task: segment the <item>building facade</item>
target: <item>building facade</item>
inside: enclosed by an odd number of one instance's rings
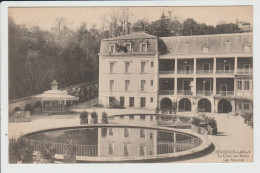
[[[158,107],[160,109],[172,109],[173,105],[177,105],[178,112],[209,112],[213,113],[244,112],[249,112],[253,110],[253,52],[252,33],[244,33],[194,36],[156,37],[140,32],[122,36],[102,40],[100,53],[99,70],[99,103],[107,107],[118,105],[124,107],[147,108],[154,109]]]

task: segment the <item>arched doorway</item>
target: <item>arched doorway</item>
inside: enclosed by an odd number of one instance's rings
[[[199,100],[198,105],[198,111],[201,112],[211,112],[211,102],[207,99],[204,98],[204,99]]]
[[[34,114],[37,114],[42,112],[42,105],[40,101],[38,101],[35,103],[34,110]]]
[[[161,101],[160,106],[161,109],[171,109],[172,107],[172,103],[171,99],[167,98],[163,98]]]
[[[20,107],[16,107],[13,112],[17,112],[22,110],[21,109]]]
[[[218,113],[228,113],[232,111],[232,107],[231,103],[227,100],[225,99],[221,99],[218,103]]]
[[[191,110],[191,104],[190,100],[186,98],[182,98],[179,102],[179,112],[190,112]]]
[[[29,104],[28,103],[25,107],[24,111],[30,111],[31,115],[33,113],[33,109],[31,105]]]

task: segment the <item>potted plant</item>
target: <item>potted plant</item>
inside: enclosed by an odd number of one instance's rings
[[[108,124],[108,117],[106,112],[103,112],[102,115],[102,124]]]
[[[80,124],[88,124],[88,112],[82,112],[80,115]]]
[[[10,163],[33,163],[33,147],[28,139],[23,138],[20,138],[16,141],[14,140],[10,142],[9,147],[9,159]]]
[[[91,117],[93,121],[92,122],[93,124],[97,124],[98,120],[98,116],[96,112],[94,110],[91,114]]]

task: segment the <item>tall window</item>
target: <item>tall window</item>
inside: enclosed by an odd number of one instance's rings
[[[126,43],[124,44],[127,50],[127,52],[131,52],[131,43]]]
[[[242,90],[242,81],[237,81],[237,90]]]
[[[125,73],[129,73],[130,62],[125,62]]]
[[[128,128],[124,128],[124,137],[129,137],[129,129]]]
[[[112,52],[110,53],[115,52],[115,46],[114,45],[110,45],[109,50],[109,52]]]
[[[244,81],[244,90],[250,90],[250,82],[248,81]]]
[[[141,100],[140,107],[145,107],[146,103],[145,97],[141,97]]]
[[[141,62],[141,73],[145,73],[146,71],[146,62]]]
[[[109,135],[112,136],[113,136],[113,129],[111,128],[109,128]]]
[[[113,91],[114,89],[114,80],[110,80],[110,91]]]
[[[124,144],[124,156],[128,156],[129,152],[128,154],[128,145],[126,144]]]
[[[129,107],[134,107],[134,97],[130,97],[129,100]]]
[[[153,86],[153,80],[151,80],[150,83],[151,86]]]
[[[130,83],[130,80],[125,80],[125,91],[128,91]]]
[[[152,60],[151,65],[152,68],[154,66],[154,62]]]
[[[147,43],[141,43],[140,46],[140,51],[143,52],[147,52]]]
[[[145,138],[145,130],[144,129],[140,129],[140,138]]]
[[[113,144],[109,143],[109,149],[108,154],[112,155],[113,153]]]
[[[140,148],[140,156],[144,156],[145,155],[144,146],[141,145]]]
[[[114,64],[115,66],[114,62],[110,62],[110,73],[115,73],[115,69]]]
[[[249,110],[249,105],[250,104],[246,103],[244,105],[244,110]]]
[[[141,91],[145,91],[146,80],[141,80]]]

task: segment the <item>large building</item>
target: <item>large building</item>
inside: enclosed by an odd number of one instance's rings
[[[115,106],[156,109],[157,107],[161,109],[171,109],[173,105],[177,104],[178,112],[210,112],[214,113],[243,112],[252,111],[253,107],[253,41],[252,33],[244,33],[228,34],[210,35],[188,36],[162,37],[160,38],[141,32],[137,32],[122,36],[102,40],[99,58],[99,103],[107,107]]]

